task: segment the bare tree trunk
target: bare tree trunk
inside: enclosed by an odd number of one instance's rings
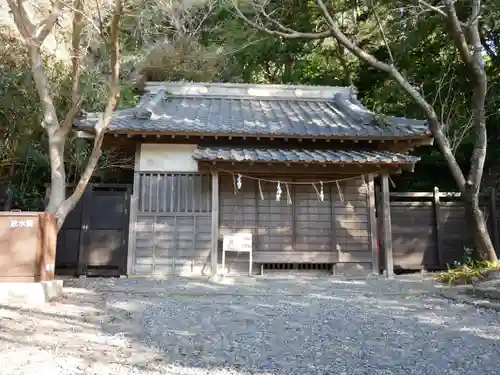
[[[115,0],[115,7],[111,21],[110,30],[109,45],[111,52],[111,58],[110,62],[111,72],[107,104],[101,119],[97,123],[94,127],[95,134],[93,148],[83,172],[72,194],[57,207],[56,213],[58,228],[59,230],[67,216],[76,205],[82,196],[98,164],[102,151],[101,149],[107,127],[118,102],[120,93],[118,84],[120,69],[120,51],[118,37],[118,31],[119,23],[123,10],[122,0]],[[68,122],[65,126],[70,127],[72,122]],[[78,73],[78,69],[72,69]],[[77,104],[74,103],[74,109]],[[80,2],[80,0],[75,1]]]
[[[484,217],[479,207],[479,194],[486,155],[487,139],[485,111],[485,105],[487,78],[484,68],[481,39],[479,34],[478,23],[481,7],[480,0],[471,0],[471,14],[467,23],[463,23],[458,19],[455,8],[455,3],[451,0],[443,0],[444,7],[436,7],[423,0],[415,0],[420,5],[438,13],[445,18],[449,28],[449,32],[462,61],[467,69],[473,95],[471,103],[472,115],[472,124],[476,135],[469,173],[466,178],[459,165],[454,155],[448,138],[445,133],[433,106],[426,100],[415,86],[397,69],[382,25],[376,12],[374,13],[384,43],[386,47],[391,61],[387,63],[379,60],[358,45],[343,33],[337,21],[325,4],[323,0],[315,1],[327,27],[327,31],[313,32],[304,32],[295,30],[282,24],[278,21],[270,18],[270,14],[265,10],[266,4],[256,1],[254,5],[261,21],[252,21],[238,8],[237,0],[232,1],[237,14],[244,22],[252,27],[271,35],[289,39],[309,39],[314,40],[332,37],[344,48],[358,58],[375,68],[388,74],[412,99],[421,109],[428,121],[429,127],[439,148],[443,155],[462,195],[467,214],[471,218],[470,225],[473,241],[479,254],[486,257],[492,261],[497,261],[497,257],[489,235]],[[261,23],[263,19],[271,28]]]
[[[59,205],[64,201],[66,194],[65,190],[66,182],[66,175],[64,165],[64,156],[65,142],[57,137],[57,132],[60,128],[54,103],[53,104],[51,89],[45,73],[41,51],[39,46],[35,44],[30,44],[28,49],[32,72],[36,88],[42,103],[43,114],[42,127],[45,129],[48,136],[48,148],[51,172],[51,184],[49,202],[46,209],[48,212],[55,213]]]
[[[60,0],[54,0],[50,13],[36,25],[27,8],[27,0],[7,0],[16,25],[24,41],[28,52],[35,84],[41,103],[43,114],[42,126],[46,131],[48,138],[48,153],[50,161],[51,179],[49,201],[46,207],[46,211],[54,213],[57,219],[57,227],[59,231],[70,211],[75,207],[82,195],[98,163],[101,153],[101,148],[105,132],[119,98],[119,90],[118,85],[120,64],[119,57],[118,28],[123,9],[122,0],[115,0],[115,7],[111,21],[109,43],[111,50],[111,76],[109,86],[109,94],[106,108],[102,117],[95,126],[95,135],[93,149],[86,166],[72,194],[66,199],[67,190],[66,172],[64,161],[65,146],[72,128],[72,122],[82,102],[82,97],[79,91],[80,63],[81,59],[80,38],[83,27],[84,11],[84,0],[74,0],[73,6],[64,3]],[[45,39],[53,29],[62,11],[63,6],[72,9],[73,15],[72,45],[73,49],[72,64],[72,93],[71,97],[72,105],[62,123],[58,118],[52,92],[43,63],[41,47]]]
[[[49,136],[48,147],[51,171],[51,179],[49,199],[46,207],[46,211],[55,214],[58,208],[66,198],[66,173],[64,163],[64,154],[65,144],[59,140],[53,140],[54,137]]]
[[[496,255],[491,239],[488,232],[487,223],[480,207],[478,197],[470,195],[470,196],[464,198],[465,211],[467,222],[468,220],[470,234],[476,250],[480,258],[485,259],[495,259]],[[493,253],[488,253],[488,251],[492,251]]]

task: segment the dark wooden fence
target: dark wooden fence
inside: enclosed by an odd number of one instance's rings
[[[436,187],[433,192],[390,193],[391,220],[394,264],[395,270],[402,269],[421,269],[434,270],[443,269],[461,259],[464,253],[464,248],[473,246],[467,225],[467,220],[463,204],[458,193],[452,193],[440,192]],[[500,220],[496,194],[493,190],[490,194],[481,196],[481,208],[485,216],[493,243],[498,253],[500,249],[499,237],[500,229]],[[381,263],[383,266],[383,243],[380,247]]]
[[[70,212],[61,229],[58,236],[56,258],[56,273],[61,274],[99,276],[116,276],[126,274],[128,241],[130,196],[132,187],[128,185],[93,184],[88,186],[77,206]]]
[[[10,211],[12,208],[13,194],[13,190],[9,188],[8,187],[5,191],[0,194],[0,211]]]

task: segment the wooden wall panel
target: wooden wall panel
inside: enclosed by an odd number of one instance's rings
[[[335,263],[339,261],[350,262],[371,262],[372,256],[370,246],[369,217],[367,187],[362,179],[340,183],[340,194],[335,184],[334,190],[329,184],[324,186],[324,200],[320,201],[317,193],[312,185],[288,185],[292,203],[288,202],[286,184],[281,184],[282,193],[280,201],[276,201],[276,183],[261,182],[262,194],[265,200],[261,199],[257,181],[244,180],[242,188],[236,195],[234,191],[234,182],[230,176],[222,176],[220,196],[220,241],[225,233],[243,231],[251,232],[254,236],[254,259],[259,263]],[[228,269],[246,270],[248,263],[246,254],[241,254],[236,259],[234,254],[227,254]],[[317,184],[318,192],[321,186]]]
[[[289,251],[293,251],[294,239],[294,229],[293,204],[288,204],[286,196],[286,186],[281,184],[282,193],[280,201],[276,201],[276,184],[262,182],[262,192],[265,200],[260,199],[260,193],[257,203],[257,221],[258,223],[257,240],[258,247],[255,252]]]
[[[393,245],[394,266],[397,268],[410,269],[431,268],[436,266],[437,260],[436,256],[437,252],[433,205],[432,202],[391,202],[391,218]]]
[[[468,228],[465,210],[459,196],[442,193],[436,188],[432,193],[423,192],[411,193],[393,193],[391,199],[391,207],[394,267],[404,269],[426,269],[430,270],[445,269],[456,261],[460,261],[464,253],[464,247],[472,248],[473,246]],[[490,233],[494,230],[490,216],[492,211],[483,200],[481,206],[488,224]]]
[[[180,212],[186,213],[191,212],[211,212],[211,178],[209,174],[187,173],[182,173],[178,174],[168,173],[139,172],[139,190],[138,194],[139,200],[139,212],[152,212],[157,213]]]
[[[143,274],[171,274],[194,273],[207,266],[210,260],[210,246],[211,242],[210,231],[211,221],[209,216],[138,216],[136,257],[134,273]]]
[[[461,202],[441,202],[439,215],[441,240],[440,249],[442,260],[444,265],[452,265],[454,261],[460,260],[465,248],[467,247],[472,248],[473,246],[468,228],[464,206]]]
[[[456,261],[460,261],[464,253],[464,248],[473,248],[469,232],[465,210],[459,195],[455,193],[441,193],[438,188],[434,188],[433,192],[391,193],[391,208],[392,222],[394,267],[404,269],[425,269],[432,270],[445,269]],[[496,197],[492,198],[490,194],[485,201],[484,196],[481,197],[481,207],[488,224],[488,230],[494,235],[497,228],[493,228],[491,214],[493,210],[491,202],[496,203]]]
[[[136,228],[136,247],[133,273],[166,275],[171,274],[186,274],[203,272],[210,261],[211,231],[211,191],[210,176],[192,173],[171,174],[167,173],[141,173],[140,180],[140,187]]]
[[[341,182],[332,186],[333,216],[335,220],[335,236],[336,246],[339,252],[339,262],[372,262],[372,257],[370,243],[368,197],[368,185],[361,176],[359,179],[354,179]]]
[[[324,200],[320,201],[318,195],[312,186],[306,185],[298,185],[294,188],[295,220],[295,251],[320,251],[331,252],[335,251],[332,238],[332,202],[329,195],[328,186],[324,186]],[[320,190],[320,185],[317,189]]]
[[[255,262],[278,263],[325,263],[348,262],[371,262],[367,187],[362,179],[343,182],[338,186],[324,185],[324,200],[320,201],[312,185],[289,185],[288,192],[285,184],[281,184],[282,192],[280,201],[276,201],[276,184],[261,182],[262,199],[257,181],[244,179],[242,187],[235,192],[234,177],[222,174],[220,178],[219,207],[219,252],[221,252],[223,234],[234,232],[249,232],[253,234],[253,245]],[[207,266],[210,261],[211,233],[210,202],[206,202],[210,186],[209,179],[184,173],[177,181],[168,174],[161,176],[151,174],[143,178],[143,194],[140,199],[136,240],[137,244],[135,267],[135,273],[159,273],[163,274],[185,272]],[[248,266],[248,254],[229,254],[225,257],[228,271],[245,272]],[[158,198],[165,193],[168,198]],[[291,204],[287,198],[290,191]]]
[[[220,201],[219,222],[220,228],[219,233],[220,237],[219,242],[219,252],[218,259],[220,265],[222,257],[222,241],[224,234],[239,232],[252,233],[254,251],[257,251],[257,219],[256,192],[257,186],[256,181],[245,179],[242,184],[241,189],[238,189],[236,195],[232,176],[222,174],[220,177]],[[248,255],[244,254],[226,253],[226,271],[241,273],[247,272],[248,268]]]
[[[169,274],[173,272],[173,261],[176,254],[176,217],[170,216],[155,216],[153,227],[154,232],[153,237],[153,246],[152,250],[153,260],[153,268],[152,272],[156,274],[160,274],[162,273]]]
[[[154,228],[155,216],[143,216],[141,217],[137,217],[136,222],[136,247],[133,272],[135,274],[152,274],[154,269]]]

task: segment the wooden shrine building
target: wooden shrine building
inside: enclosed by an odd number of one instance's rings
[[[251,233],[254,269],[258,272],[261,266],[272,268],[333,268],[340,272],[354,268],[361,268],[378,272],[382,269],[392,270],[388,175],[412,169],[419,158],[409,154],[415,147],[432,144],[432,138],[425,121],[373,114],[359,102],[352,88],[336,87],[202,83],[150,83],[138,107],[115,111],[106,134],[104,147],[119,147],[135,153],[133,191],[130,208],[127,267],[127,274],[156,275],[238,272],[247,270],[248,258],[243,254],[229,254],[223,271],[220,265],[223,235],[231,233]],[[88,114],[74,122],[79,135],[90,136],[100,114]],[[379,178],[382,193],[378,213],[375,208],[375,178]],[[385,256],[379,257],[378,240],[384,244]],[[377,230],[376,215],[383,218],[381,228]]]

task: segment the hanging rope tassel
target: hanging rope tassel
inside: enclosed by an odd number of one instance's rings
[[[240,190],[242,186],[242,178],[241,174],[238,174],[237,181],[237,183],[236,184],[238,189]]]
[[[258,180],[258,184],[259,192],[261,200],[264,200],[264,197],[262,189],[261,182],[262,181]]]
[[[288,205],[292,205],[292,201],[289,189],[288,183],[285,183],[286,190],[287,196],[287,203]]]
[[[276,197],[276,201],[280,201],[281,196],[282,192],[280,182],[278,182],[277,185]]]
[[[232,177],[233,181],[234,195],[237,195],[239,192],[237,186],[236,177],[233,173]]]
[[[343,204],[345,203],[344,201],[344,197],[339,183],[337,180],[336,183],[339,194],[340,199]]]
[[[322,203],[324,200],[324,194],[323,183],[324,182],[320,181],[320,199]]]
[[[319,191],[314,183],[312,183],[312,185],[317,195],[318,200],[321,201],[320,195],[320,191]]]
[[[396,186],[394,182],[389,175],[389,180],[391,184],[394,189],[396,188]]]

